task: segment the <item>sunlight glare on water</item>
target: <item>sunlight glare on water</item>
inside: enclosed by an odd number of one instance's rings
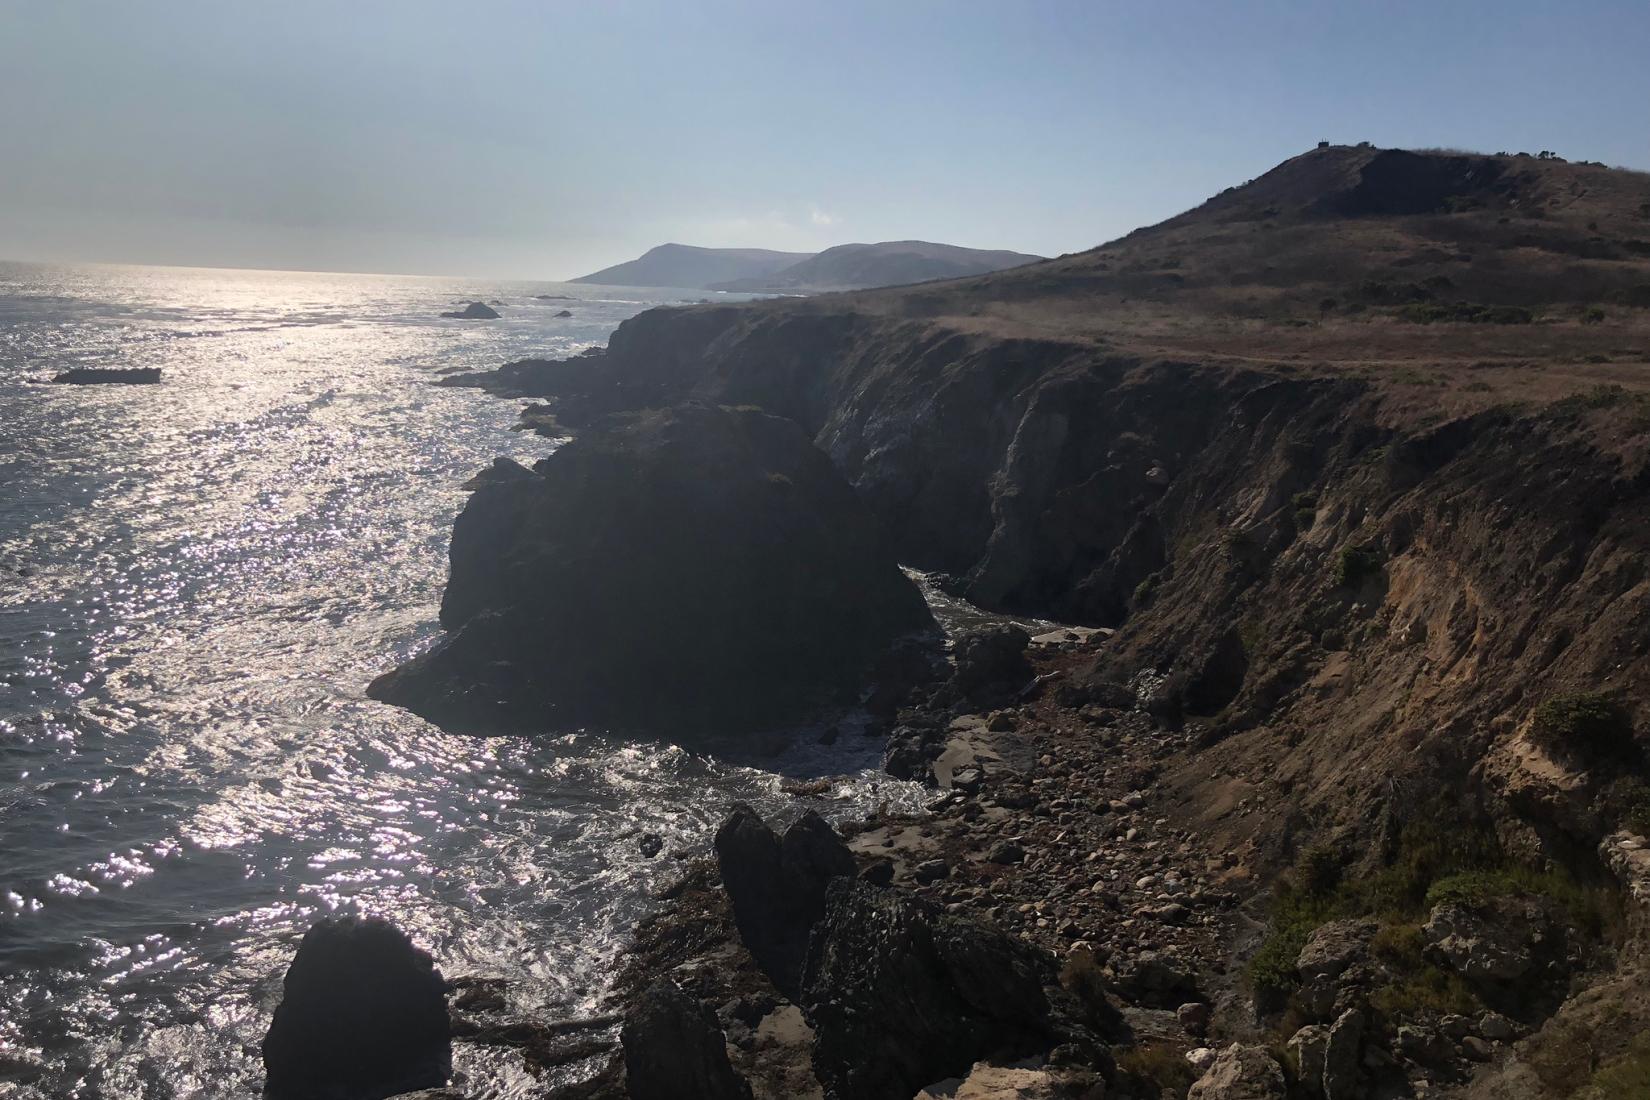
[[[826,811],[856,815],[883,798],[913,805],[918,793],[875,772],[877,745],[856,736],[742,766],[684,752],[661,742],[628,743],[589,733],[486,739],[447,735],[407,713],[364,699],[365,683],[434,638],[448,536],[466,477],[501,453],[530,463],[550,450],[547,440],[511,432],[518,403],[429,384],[443,373],[590,347],[635,311],[695,293],[454,279],[0,264],[0,1096],[145,1098],[254,1095],[262,1078],[258,1050],[296,941],[316,917],[340,911],[384,913],[406,928],[448,974],[506,977],[521,1010],[552,1018],[590,1010],[616,952],[681,853],[699,853],[731,800],[793,814],[800,805],[778,791],[783,773],[845,774]],[[506,1058],[460,1049],[460,1082],[480,1096],[520,1096],[541,1084]],[[161,386],[49,386],[34,381],[72,366],[161,366]],[[499,302],[502,320],[477,324],[438,317],[470,299]],[[649,861],[636,848],[640,832],[663,833],[666,855]]]

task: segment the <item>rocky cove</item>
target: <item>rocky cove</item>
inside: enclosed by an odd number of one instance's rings
[[[1301,359],[1296,325],[1232,338],[1232,350],[1195,356],[1131,313],[1102,337],[1042,324],[1034,305],[1076,278],[1036,266],[986,280],[810,300],[652,310],[623,324],[603,352],[445,380],[532,399],[523,426],[578,441],[534,469],[498,467],[484,479],[454,534],[451,639],[374,690],[444,720],[476,712],[464,690],[540,716],[570,693],[543,678],[532,616],[568,597],[533,585],[600,574],[603,545],[576,529],[616,492],[629,498],[590,535],[634,536],[661,520],[651,555],[708,545],[707,563],[751,562],[771,584],[698,604],[692,576],[666,575],[685,612],[655,643],[713,658],[624,686],[713,717],[750,686],[762,639],[807,637],[806,655],[781,654],[772,668],[809,672],[729,725],[763,726],[792,708],[861,707],[887,742],[889,769],[934,785],[926,815],[873,814],[839,834],[805,812],[783,829],[738,810],[641,929],[613,998],[617,1048],[563,1021],[546,1031],[490,1018],[484,992],[453,997],[458,1039],[530,1043],[546,1064],[594,1056],[605,1068],[562,1096],[1083,1097],[1629,1096],[1650,1062],[1644,942],[1650,820],[1643,730],[1650,488],[1643,393],[1581,369],[1536,392],[1498,333],[1430,351],[1439,381],[1419,390],[1396,366]],[[1008,626],[957,639],[943,657],[893,572],[898,560],[983,608],[1083,625],[1033,638]],[[1348,196],[1398,195],[1397,215],[1418,218],[1443,201],[1432,173],[1373,157],[1358,162]],[[1163,234],[1084,254],[1104,292]],[[699,531],[700,506],[660,511],[693,485],[735,509]],[[1427,339],[1422,322],[1366,325],[1371,343]],[[1587,347],[1594,330],[1558,321],[1539,338]],[[821,553],[799,577],[762,556]],[[622,630],[594,641],[591,659],[612,658],[628,643]],[[798,624],[828,605],[843,617],[814,632]],[[1637,314],[1608,338],[1621,345],[1642,335]],[[530,610],[461,644],[475,623]]]

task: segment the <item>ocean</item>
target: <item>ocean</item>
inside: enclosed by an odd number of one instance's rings
[[[632,926],[686,855],[703,853],[717,821],[735,799],[783,817],[811,804],[834,817],[858,816],[880,801],[914,807],[922,793],[877,771],[878,743],[849,735],[826,748],[805,728],[781,757],[727,761],[593,731],[484,739],[452,735],[363,695],[367,681],[434,641],[451,522],[466,500],[460,484],[499,454],[530,463],[553,449],[551,441],[512,431],[519,403],[430,384],[447,371],[488,369],[525,356],[559,357],[602,342],[622,320],[648,307],[702,297],[698,292],[462,279],[132,267],[0,264],[0,1097],[192,1098],[257,1095],[262,1079],[259,1048],[297,940],[315,919],[344,911],[383,914],[408,930],[447,975],[507,978],[514,1009],[545,1020],[585,1014],[597,1005]],[[456,1045],[457,1084],[476,1097],[518,1097],[544,1086],[509,1053]],[[159,386],[40,384],[72,366],[162,368]],[[787,776],[840,775],[831,794],[807,803],[781,791]],[[471,323],[438,316],[471,300],[497,302],[501,320]],[[637,848],[645,831],[665,836],[665,854],[649,860]]]

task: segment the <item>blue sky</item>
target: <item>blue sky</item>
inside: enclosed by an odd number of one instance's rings
[[[1175,213],[1322,140],[1533,151],[1650,169],[1650,3],[1165,2],[739,3],[550,2],[152,3],[0,0],[0,257],[562,278],[629,257],[660,241],[805,250],[852,241],[919,238],[1050,254],[1079,250]]]

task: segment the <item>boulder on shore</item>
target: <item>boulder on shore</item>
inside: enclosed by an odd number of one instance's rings
[[[742,941],[779,990],[793,1000],[798,998],[810,932],[824,914],[826,891],[832,878],[855,876],[856,864],[843,839],[816,812],[808,811],[779,837],[749,805],[737,805],[716,832],[715,847],[721,876]]]
[[[1010,623],[980,628],[962,635],[956,640],[954,681],[958,690],[970,698],[1011,696],[1032,678],[1031,668],[1025,653],[1030,643],[1030,634],[1018,625]]]
[[[828,888],[825,915],[813,936],[804,977],[803,1004],[815,1029],[813,1066],[828,1096],[864,1100],[906,1100],[931,1082],[966,1074],[977,1061],[994,1057],[1012,1061],[1072,1041],[1091,1047],[1090,1058],[1102,1067],[1109,1062],[1102,1047],[1049,998],[1055,971],[1053,959],[1026,942],[980,924],[939,912],[914,895],[852,879],[833,879]]]
[[[631,1100],[751,1100],[751,1088],[730,1064],[724,1034],[713,1013],[669,978],[661,978],[647,989],[626,1018],[621,1032],[628,1094]]]
[[[440,315],[445,318],[460,319],[497,319],[501,315],[483,302],[471,301],[462,311],[445,311]]]
[[[867,666],[901,636],[934,629],[928,606],[884,546],[878,527],[848,484],[795,423],[753,410],[686,405],[603,419],[534,467],[534,477],[491,480],[478,487],[455,524],[440,621],[452,633],[433,650],[372,682],[369,695],[408,708],[447,728],[486,732],[595,724],[663,730],[682,737],[744,731],[776,724],[857,692]]]
[[[384,919],[347,917],[323,920],[308,930],[285,977],[282,998],[262,1046],[268,1100],[376,1100],[409,1091],[444,1086],[451,1072],[450,1030],[444,979],[427,953],[417,948],[404,933]]]

